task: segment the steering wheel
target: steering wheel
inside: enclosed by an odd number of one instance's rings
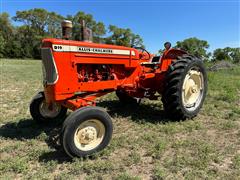
[[[151,57],[150,53],[145,49],[141,47],[132,47],[135,49],[140,50],[143,54],[145,51],[148,55],[148,59],[152,58]],[[142,58],[141,56],[140,60]]]

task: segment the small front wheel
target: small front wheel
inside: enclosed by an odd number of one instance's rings
[[[32,117],[35,121],[39,123],[48,122],[52,122],[58,120],[62,120],[65,116],[67,112],[67,108],[57,103],[54,103],[49,106],[46,102],[45,97],[43,92],[39,92],[32,100],[30,104],[30,113]]]
[[[112,136],[113,128],[111,117],[102,109],[98,107],[83,107],[73,112],[65,121],[63,125],[61,137],[61,142],[64,149],[67,154],[71,157],[84,157],[90,155],[103,149],[108,145],[110,141]]]

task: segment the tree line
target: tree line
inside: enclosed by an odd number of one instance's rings
[[[226,61],[230,61],[234,63],[240,63],[240,49],[239,47],[235,48],[228,47],[222,48],[218,48],[213,51],[213,53],[211,53],[207,51],[210,45],[209,44],[206,40],[201,40],[195,37],[191,37],[193,38],[184,39],[186,40],[176,42],[176,44],[175,48],[179,48],[183,50],[185,50],[189,53],[204,60],[209,61],[213,61],[213,62],[225,60]],[[164,50],[159,50],[159,52],[162,52]]]
[[[14,17],[10,18],[9,14],[5,12],[0,14],[0,57],[11,58],[29,58],[40,59],[40,52],[41,40],[44,38],[61,38],[61,23],[65,18],[73,22],[72,35],[72,40],[81,40],[81,26],[80,21],[85,19],[86,26],[92,30],[93,34],[93,42],[98,43],[102,43],[126,46],[129,47],[137,46],[144,47],[143,39],[140,35],[133,33],[131,29],[127,28],[121,28],[114,25],[109,25],[108,27],[102,22],[96,21],[92,15],[80,11],[73,15],[68,15],[65,17],[54,12],[50,12],[44,9],[37,8],[23,11],[17,11]],[[214,50],[212,54],[208,52],[209,44],[207,41],[198,39],[194,37],[177,42],[175,48],[179,48],[185,50],[190,53],[205,60],[214,60],[212,61],[226,60],[238,63],[240,62],[240,48],[232,48],[228,47]],[[12,21],[15,21],[18,26],[12,24]],[[158,53],[162,53],[161,48]]]
[[[110,25],[107,29],[103,22],[97,22],[91,14],[87,14],[83,12],[79,11],[74,15],[68,15],[65,17],[61,15],[54,12],[50,12],[44,9],[34,8],[36,9],[32,9],[23,11],[17,11],[14,17],[10,18],[9,14],[5,12],[0,14],[0,57],[13,58],[31,58],[40,59],[40,50],[41,40],[44,38],[61,38],[61,23],[65,18],[73,22],[72,35],[72,40],[80,40],[81,34],[81,28],[80,21],[85,19],[86,26],[92,30],[93,36],[93,42],[98,43],[103,43],[119,45],[130,47],[133,46],[139,46],[144,47],[142,38],[138,35],[134,33],[128,28],[121,28],[114,25]],[[14,26],[11,22],[11,20],[21,24],[20,26]]]

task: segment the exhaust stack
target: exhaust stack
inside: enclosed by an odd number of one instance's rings
[[[92,42],[93,38],[92,34],[92,30],[90,28],[86,27],[86,25],[84,20],[80,20],[81,28],[81,40],[85,42]]]
[[[67,40],[71,38],[72,26],[73,28],[72,23],[72,22],[68,20],[64,20],[64,22],[63,20],[61,24],[62,28],[62,38]]]

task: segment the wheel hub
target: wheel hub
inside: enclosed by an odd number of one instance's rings
[[[193,93],[197,93],[198,91],[197,87],[198,86],[194,85],[190,88],[192,94]]]
[[[82,129],[78,132],[78,134],[79,142],[82,144],[87,144],[92,143],[90,142],[96,140],[97,136],[97,130],[93,127],[87,127]]]
[[[201,72],[193,69],[191,69],[185,77],[183,84],[182,91],[182,95],[183,105],[188,108],[191,107],[197,107],[200,101],[202,96],[203,85],[203,76]]]
[[[82,151],[88,151],[93,149],[97,147],[102,141],[105,135],[105,128],[104,124],[100,121],[96,119],[89,119],[91,120],[87,120],[80,124],[78,128],[76,129],[74,137],[74,142],[77,148],[81,150]]]
[[[40,113],[43,117],[48,118],[54,118],[60,113],[61,109],[61,105],[60,105],[56,103],[48,104],[45,100],[40,104],[39,109]]]

